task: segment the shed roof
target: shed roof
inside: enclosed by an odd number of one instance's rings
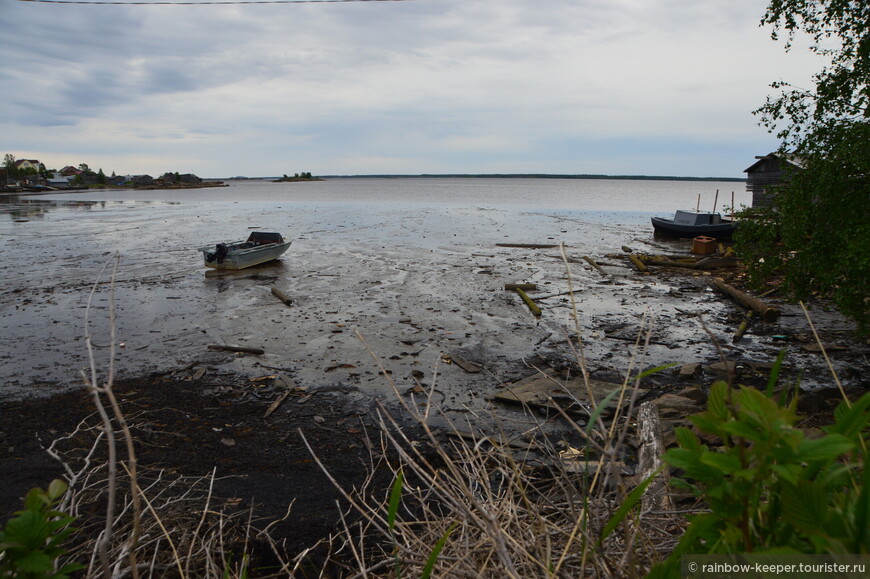
[[[776,152],[761,156],[756,156],[757,161],[751,166],[744,170],[744,172],[748,173],[753,171],[760,167],[765,161],[772,160],[778,160],[783,161],[797,168],[803,168],[804,164],[802,159],[800,156],[790,153],[781,154]]]

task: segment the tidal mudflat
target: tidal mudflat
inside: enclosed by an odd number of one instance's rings
[[[703,326],[725,343],[727,357],[769,362],[808,330],[801,314],[787,309],[780,332],[750,333],[738,344],[731,345],[736,306],[710,288],[702,272],[678,276],[642,275],[617,255],[625,245],[641,253],[688,253],[690,243],[654,240],[647,212],[625,210],[631,200],[611,201],[610,210],[550,209],[493,203],[477,205],[471,199],[440,203],[426,190],[429,200],[351,198],[344,202],[308,191],[300,198],[263,195],[262,190],[240,187],[173,196],[128,192],[41,196],[7,200],[0,230],[8,265],[0,296],[1,398],[46,395],[80,385],[79,371],[89,364],[83,336],[86,306],[93,283],[100,279],[89,315],[98,368],[106,369],[109,340],[109,272],[104,265],[119,255],[115,286],[117,350],[116,368],[120,376],[135,376],[198,364],[221,364],[253,376],[279,369],[307,388],[350,386],[363,397],[393,396],[382,370],[401,385],[436,382],[448,405],[461,409],[485,407],[488,395],[505,383],[534,371],[528,366],[535,355],[569,354],[568,339],[580,335],[591,370],[623,377],[630,367],[715,361],[720,355]],[[196,246],[246,237],[250,230],[279,231],[294,243],[280,261],[236,273],[204,269]],[[534,317],[515,293],[503,290],[506,283],[535,283],[538,291],[529,293],[544,312]],[[263,356],[228,355],[206,349],[212,343],[263,348]],[[632,362],[635,338],[646,318],[653,334],[642,359]],[[834,332],[854,329],[849,323],[820,310],[820,324]],[[469,360],[486,371],[471,374],[449,362],[452,356]],[[270,290],[274,285],[294,300],[290,308],[276,299]],[[816,363],[797,347],[790,358],[793,364]],[[591,256],[603,266],[604,275],[584,262],[581,256]],[[533,248],[522,245],[565,245],[566,264],[558,247]]]
[[[731,340],[744,315],[742,309],[710,287],[712,274],[739,282],[739,270],[713,271],[658,268],[642,274],[625,257],[624,246],[640,254],[688,255],[691,242],[654,240],[649,218],[652,195],[670,209],[695,205],[694,191],[660,200],[671,185],[654,184],[652,194],[641,185],[603,184],[594,204],[571,184],[532,184],[543,192],[529,200],[527,184],[434,180],[405,191],[403,183],[363,183],[394,190],[387,198],[347,195],[346,186],[318,182],[313,189],[274,189],[274,184],[244,184],[177,197],[159,192],[95,192],[7,199],[0,206],[0,237],[7,266],[0,292],[0,450],[0,471],[7,473],[0,494],[0,513],[15,511],[27,489],[61,474],[60,466],[43,452],[46,443],[73,430],[94,411],[79,374],[89,367],[84,322],[90,293],[98,281],[88,315],[97,371],[103,380],[109,367],[111,298],[114,286],[117,389],[124,409],[136,418],[140,467],[201,477],[217,467],[215,492],[237,508],[255,507],[258,516],[280,518],[294,500],[292,522],[276,527],[277,535],[299,550],[327,536],[337,519],[337,493],[312,459],[301,432],[340,483],[354,485],[364,479],[370,451],[364,437],[378,432],[380,405],[396,408],[397,396],[408,404],[436,406],[428,422],[439,431],[462,430],[503,435],[529,449],[528,431],[548,431],[571,447],[582,444],[567,423],[546,405],[523,408],[494,398],[520,389],[517,382],[546,371],[555,381],[539,393],[545,398],[578,375],[578,337],[590,376],[610,387],[650,367],[676,365],[644,380],[639,400],[659,401],[665,431],[700,409],[705,388],[731,371],[738,381],[762,384],[781,349],[787,352],[783,381],[810,389],[832,384],[801,308],[766,297],[783,312],[774,324],[755,319],[743,339]],[[294,244],[278,262],[236,272],[206,270],[196,246],[247,237],[250,230],[279,231]],[[822,303],[812,303],[811,314],[846,389],[867,388],[868,349],[851,324]],[[511,283],[535,284],[529,295],[542,311],[535,317],[516,292],[504,290]],[[803,411],[829,410],[837,396],[807,396]],[[219,344],[262,349],[262,355],[231,353],[208,348]],[[274,296],[273,287],[292,298],[289,307]],[[583,257],[592,257],[604,271],[595,270]],[[109,282],[116,254],[118,267],[113,284]],[[627,469],[635,460],[628,444]]]

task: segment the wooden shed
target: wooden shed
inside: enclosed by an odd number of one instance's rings
[[[773,186],[780,185],[788,181],[790,175],[801,169],[802,165],[799,158],[789,154],[772,153],[762,156],[756,156],[757,161],[744,171],[747,175],[747,191],[752,191],[752,207],[769,207],[773,205],[773,193],[769,190]]]

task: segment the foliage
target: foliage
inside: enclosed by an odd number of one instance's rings
[[[751,278],[758,282],[775,273],[782,274],[785,285],[794,298],[805,299],[815,292],[832,297],[843,313],[855,319],[863,330],[870,330],[870,303],[865,294],[870,277],[870,226],[865,219],[870,212],[870,3],[844,0],[772,0],[761,23],[773,26],[774,40],[782,30],[788,34],[786,48],[790,49],[798,33],[804,31],[812,38],[812,51],[828,59],[830,63],[814,76],[815,90],[797,89],[781,82],[771,85],[782,92],[756,111],[763,125],[782,139],[782,155],[790,150],[799,166],[775,194],[775,211],[747,211],[736,236],[737,250],[745,256]]]
[[[711,512],[695,516],[674,552],[652,575],[664,577],[678,568],[682,554],[761,552],[796,553],[870,553],[870,472],[865,467],[870,420],[870,392],[853,404],[843,401],[834,412],[834,424],[824,428],[824,436],[812,439],[796,426],[796,399],[787,403],[776,399],[770,391],[766,394],[749,387],[732,388],[720,381],[711,388],[706,412],[690,417],[699,432],[721,439],[722,448],[710,448],[689,428],[676,429],[678,447],[667,451],[665,461],[682,471],[682,479],[674,479],[673,484],[690,490],[708,505]]]
[[[290,181],[297,180],[313,180],[314,178],[310,172],[304,172],[300,173],[296,172],[293,177],[289,177],[288,174],[283,174],[282,180]]]
[[[776,97],[768,97],[766,104],[755,112],[761,116],[763,124],[771,130],[787,122],[777,135],[797,147],[803,140],[800,133],[816,125],[822,125],[832,119],[845,119],[870,118],[870,3],[851,0],[771,0],[760,24],[773,26],[772,39],[777,40],[781,30],[787,33],[786,50],[790,49],[798,33],[803,31],[812,38],[811,51],[829,60],[830,64],[814,75],[815,91],[795,88],[786,82],[772,83],[772,87],[783,91]]]
[[[787,184],[775,194],[776,210],[768,211],[752,209],[745,212],[736,237],[738,248],[744,256],[751,280],[758,282],[776,273],[782,274],[785,288],[795,297],[804,301],[815,292],[831,297],[843,313],[856,320],[863,330],[870,330],[870,301],[866,289],[870,281],[870,174],[870,122],[843,121],[819,127],[802,151],[803,170],[794,172]]]
[[[779,197],[779,208],[784,217],[781,229],[783,246],[797,250],[787,267],[787,282],[797,297],[803,297],[816,290],[832,296],[843,312],[857,320],[864,329],[870,327],[870,304],[866,290],[870,277],[870,222],[866,219],[870,213],[870,122],[840,122],[820,128],[803,150],[807,165],[805,170],[795,175],[790,184],[788,193]]]
[[[4,529],[0,533],[0,551],[3,555],[0,561],[0,575],[5,577],[40,578],[66,578],[71,573],[84,567],[76,564],[68,563],[57,569],[57,559],[67,552],[60,546],[74,530],[70,525],[74,519],[62,512],[55,510],[69,486],[63,481],[58,479],[51,482],[46,490],[39,488],[31,489],[25,499],[24,510],[17,512],[16,517],[8,521]]]
[[[7,177],[11,179],[17,179],[33,175],[38,175],[39,171],[32,167],[23,168],[16,166],[16,159],[14,155],[6,153],[4,157],[3,167],[6,171]]]
[[[7,153],[4,157],[3,167],[4,167],[9,178],[15,178],[17,175],[17,171],[15,165],[16,159],[14,155]]]

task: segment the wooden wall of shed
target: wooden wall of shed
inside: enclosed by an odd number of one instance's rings
[[[773,203],[773,194],[770,190],[771,186],[781,184],[784,180],[784,172],[781,167],[779,159],[775,158],[761,159],[751,171],[747,171],[747,191],[752,191],[752,207],[770,207]]]

